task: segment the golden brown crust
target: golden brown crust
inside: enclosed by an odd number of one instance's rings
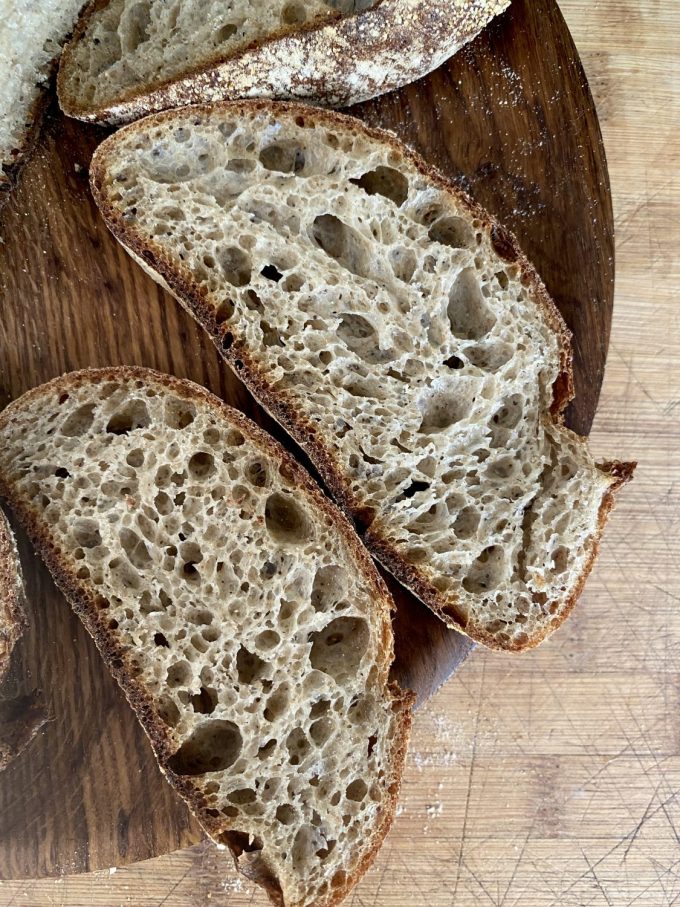
[[[107,139],[96,151],[91,163],[90,180],[95,199],[111,231],[149,271],[157,275],[210,335],[218,350],[265,408],[295,439],[309,455],[333,496],[358,527],[370,551],[405,585],[409,588],[448,624],[492,648],[504,648],[480,627],[470,624],[463,612],[450,602],[443,605],[441,595],[415,566],[404,561],[386,540],[369,529],[373,516],[353,495],[318,428],[301,414],[294,400],[279,389],[274,390],[253,356],[249,355],[245,345],[226,325],[218,326],[205,291],[194,282],[188,269],[180,270],[170,256],[156,244],[142,242],[133,229],[126,224],[116,208],[108,203],[103,186],[107,151],[127,134],[186,114],[186,110],[178,114],[172,111],[162,112],[125,128]],[[392,134],[383,130],[368,127],[356,119],[340,113],[283,102],[259,101],[240,101],[194,107],[191,112],[229,111],[238,116],[263,111],[300,116],[354,134],[361,133],[388,145],[440,189],[451,194],[459,204],[463,204],[488,232],[497,254],[519,267],[522,280],[558,339],[561,370],[554,383],[551,413],[556,422],[560,422],[564,408],[573,397],[571,334],[538,274],[521,250],[514,235],[495,221],[488,213]],[[515,648],[520,651],[538,644],[555,626],[549,626],[543,634]],[[573,606],[572,601],[563,611],[565,618]],[[593,553],[586,572],[592,568]]]
[[[20,563],[12,531],[2,511],[0,511],[0,682],[8,670],[12,649],[27,627],[27,621],[24,609],[24,591]]]
[[[92,108],[80,104],[68,93],[67,72],[73,64],[73,49],[86,31],[91,17],[108,4],[109,0],[94,0],[83,15],[71,41],[64,51],[58,79],[59,101],[65,113],[85,120],[121,124],[155,111],[196,103],[246,97],[296,98],[328,106],[345,106],[369,99],[426,75],[478,34],[489,21],[509,6],[511,0],[379,0],[371,8],[346,17],[329,15],[300,26],[285,27],[228,55],[218,55],[181,75],[122,93],[118,101]]]
[[[238,867],[239,848],[224,834],[234,829],[224,817],[215,819],[200,791],[182,776],[175,774],[166,764],[177,748],[168,739],[167,728],[156,715],[152,698],[138,681],[131,659],[117,642],[105,619],[106,603],[82,588],[66,561],[50,541],[48,528],[43,524],[35,510],[11,486],[4,475],[0,474],[0,490],[29,536],[35,548],[47,565],[55,581],[94,640],[109,668],[138,717],[152,745],[162,771],[176,790],[187,802],[211,837],[228,845]],[[97,382],[136,380],[158,384],[183,398],[206,405],[260,446],[276,461],[287,468],[298,486],[311,498],[317,510],[333,519],[372,591],[371,597],[383,627],[383,660],[385,681],[393,656],[390,614],[393,604],[387,588],[362,544],[347,519],[323,493],[307,473],[281,445],[244,415],[194,383],[141,367],[126,366],[83,370],[67,374],[31,390],[10,404],[0,415],[0,433],[5,428],[15,412],[20,412],[34,400],[57,389],[62,391]],[[388,798],[388,808],[370,840],[356,873],[348,883],[348,890],[371,863],[392,821],[408,738],[412,694],[399,691],[390,685],[393,707],[404,709],[399,732],[394,739],[394,776]],[[275,904],[278,896],[276,885],[264,885]]]

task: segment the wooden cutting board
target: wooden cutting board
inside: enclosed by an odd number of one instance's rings
[[[574,334],[577,397],[567,413],[570,426],[587,434],[595,411],[605,363],[613,298],[613,225],[606,164],[596,115],[580,61],[554,0],[515,0],[511,8],[469,47],[427,79],[353,110],[367,121],[394,130],[470,192],[517,233],[521,244],[536,264]],[[0,230],[0,403],[4,404],[31,387],[70,369],[111,364],[141,364],[196,380],[247,413],[292,447],[220,360],[214,348],[188,315],[138,268],[108,234],[88,193],[88,163],[105,130],[66,120],[52,107],[37,149],[3,215]],[[32,627],[17,649],[9,688],[19,694],[42,688],[50,720],[25,753],[0,775],[0,878],[31,878],[123,865],[195,843],[202,832],[159,773],[146,740],[86,634],[20,535]],[[392,584],[397,602],[395,675],[425,701],[470,653],[469,641],[449,630],[415,599]]]

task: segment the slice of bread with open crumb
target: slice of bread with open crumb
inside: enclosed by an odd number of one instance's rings
[[[24,608],[24,589],[20,562],[13,534],[4,514],[0,509],[0,683],[8,671],[12,650],[26,628],[26,620]]]
[[[388,672],[392,658],[391,599],[370,558],[344,516],[324,496],[300,466],[266,432],[198,386],[141,368],[115,368],[69,374],[22,396],[0,415],[0,488],[95,641],[146,730],[163,771],[214,839],[229,846],[242,873],[265,887],[274,903],[288,907],[337,904],[371,863],[393,817],[409,732],[412,696],[389,684]]]
[[[343,106],[370,98],[426,75],[468,42],[495,16],[509,5],[510,0],[270,0],[266,3],[240,0],[226,4],[220,0],[94,0],[86,11],[62,59],[58,83],[60,103],[67,114],[83,119],[122,123],[153,111],[197,102],[244,97],[270,97],[300,99],[328,106]]]
[[[90,185],[109,227],[135,258],[191,311],[250,389],[307,451],[330,489],[355,521],[371,551],[442,618],[488,646],[518,651],[537,644],[562,622],[572,608],[591,567],[615,490],[631,475],[631,464],[595,464],[584,441],[562,426],[561,412],[572,394],[570,334],[542,282],[507,231],[391,135],[339,114],[293,105],[262,101],[195,107],[154,115],[106,139],[93,158]]]

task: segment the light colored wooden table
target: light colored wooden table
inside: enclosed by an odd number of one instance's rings
[[[676,0],[564,0],[561,4],[580,50],[598,104],[610,164],[617,228],[617,294],[608,370],[591,443],[597,454],[639,459],[636,481],[623,492],[597,566],[573,619],[543,648],[520,659],[478,652],[451,683],[417,716],[399,818],[375,865],[348,902],[348,907],[619,907],[669,907],[680,902],[680,305],[680,53],[680,2]],[[0,905],[87,907],[243,907],[268,903],[260,891],[236,876],[227,857],[206,845],[120,870],[51,880],[0,883]]]

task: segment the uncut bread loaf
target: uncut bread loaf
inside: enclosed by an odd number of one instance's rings
[[[330,489],[357,524],[370,550],[444,620],[489,646],[517,651],[538,643],[563,621],[575,602],[593,562],[615,489],[631,474],[630,464],[595,465],[584,441],[562,426],[560,413],[572,393],[570,335],[539,278],[508,232],[392,136],[339,114],[272,102],[244,102],[161,113],[119,131],[97,150],[91,168],[92,191],[111,230],[146,269],[174,293],[210,333],[219,350],[260,400],[308,452]]]
[[[60,104],[67,114],[83,119],[122,123],[157,110],[193,103],[243,97],[268,97],[302,99],[328,106],[341,106],[365,100],[426,75],[474,37],[511,0],[270,0],[266,3],[242,0],[226,4],[217,0],[95,0],[89,5],[62,59],[58,82]]]
[[[0,683],[8,671],[12,650],[26,628],[26,620],[24,608],[24,589],[20,562],[13,533],[4,514],[0,509]]]
[[[37,121],[44,105],[45,90],[64,41],[73,28],[77,17],[84,4],[83,0],[33,0],[29,2],[13,0],[0,0],[0,76],[2,87],[0,94],[0,204],[6,196],[6,190],[11,186],[11,177],[25,156]]]
[[[336,905],[370,864],[392,820],[408,737],[411,696],[388,684],[392,647],[389,594],[348,522],[284,450],[253,423],[196,385],[143,369],[115,368],[69,374],[25,394],[0,414],[0,487],[97,645],[148,734],[163,771],[214,839],[229,846],[241,871],[265,887],[276,905]]]

